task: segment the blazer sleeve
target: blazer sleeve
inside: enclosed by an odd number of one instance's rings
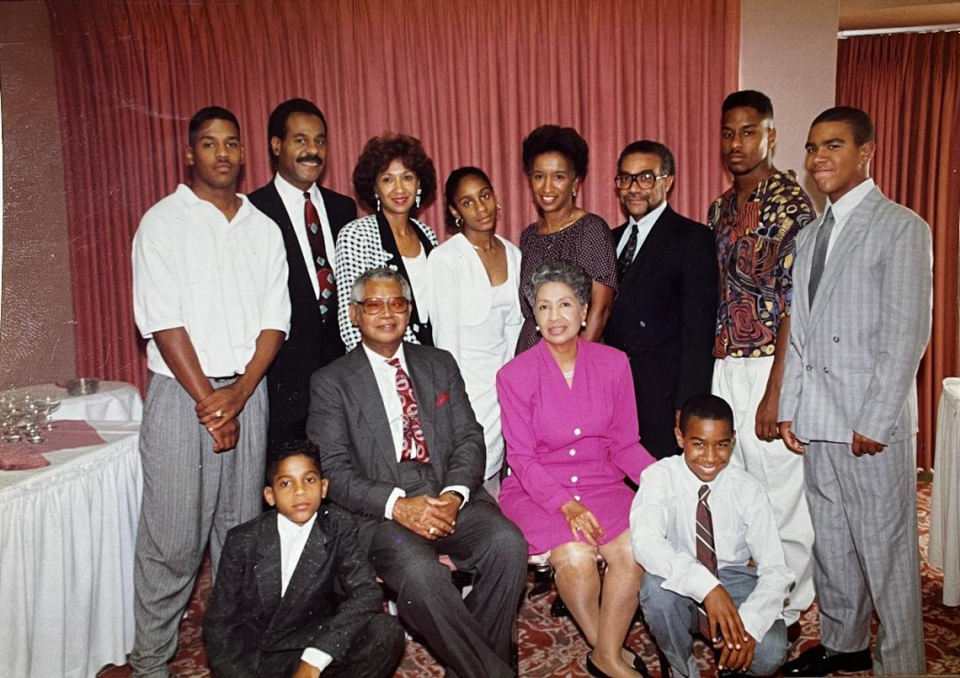
[[[715,239],[713,233],[705,227],[690,223],[690,237],[682,260],[681,297],[681,310],[683,326],[681,344],[680,370],[675,409],[679,409],[691,396],[710,392],[714,359],[712,354],[716,328],[716,318],[719,294]]]
[[[349,313],[350,305],[350,291],[355,280],[367,269],[377,265],[377,261],[372,261],[366,254],[373,244],[364,242],[369,233],[360,219],[346,225],[339,234],[336,245],[336,276],[338,292],[338,322],[341,336],[347,352],[355,348],[361,339],[359,330],[352,324]],[[375,245],[380,250],[379,239],[374,231]]]
[[[319,447],[324,476],[329,479],[329,496],[332,501],[351,512],[382,519],[387,501],[394,488],[392,483],[375,480],[356,468],[354,458],[357,453],[354,449],[348,424],[358,416],[358,412],[348,412],[341,391],[345,374],[335,372],[335,363],[330,367],[319,370],[312,375],[310,383],[311,396],[306,431],[307,437]],[[373,455],[373,450],[363,450]]]
[[[432,252],[427,262],[430,275],[430,287],[431,295],[429,312],[432,323],[434,345],[451,353],[456,361],[460,364],[460,285],[462,272],[457,270],[457,256],[449,255],[441,249]]]
[[[917,370],[930,336],[932,297],[932,238],[929,226],[913,213],[907,219],[898,214],[892,218],[903,219],[904,223],[894,241],[886,248],[880,285],[883,302],[873,374],[866,398],[854,422],[853,430],[872,440],[883,443],[889,440],[894,426],[915,384]]]
[[[203,621],[203,635],[212,676],[225,678],[251,674],[259,662],[259,649],[256,643],[249,643],[250,635],[244,632],[245,627],[257,625],[255,611],[257,607],[248,603],[245,570],[248,565],[243,540],[235,531],[228,535],[221,557],[214,588]]]
[[[343,658],[349,650],[372,616],[380,612],[383,604],[382,592],[376,582],[374,571],[359,546],[356,528],[349,516],[331,513],[327,515],[332,518],[328,524],[337,532],[335,554],[337,576],[343,592],[343,599],[334,616],[319,623],[309,645],[331,656],[335,661]]]
[[[444,359],[438,362],[446,376],[442,383],[447,383],[444,390],[448,393],[449,401],[441,407],[448,409],[453,438],[450,452],[444,467],[443,478],[439,478],[441,487],[460,485],[470,488],[471,496],[482,483],[486,460],[483,428],[477,421],[465,389],[465,385],[459,369],[451,356],[439,352]]]

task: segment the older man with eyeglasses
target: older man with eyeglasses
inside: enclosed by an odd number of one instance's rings
[[[631,143],[621,152],[614,184],[629,219],[612,233],[617,250],[618,293],[603,335],[606,343],[624,351],[630,358],[642,443],[658,460],[678,453],[674,429],[678,408],[691,396],[710,392],[713,364],[712,352],[718,295],[715,245],[711,230],[674,212],[666,200],[675,180],[675,160],[670,150],[659,142],[644,140]]]
[[[373,268],[356,278],[350,293],[350,320],[360,331],[361,343],[346,355],[314,373],[311,382],[311,402],[306,435],[319,446],[325,475],[329,480],[328,498],[356,516],[360,542],[377,574],[397,596],[400,620],[420,634],[443,665],[460,677],[513,676],[511,641],[518,601],[526,579],[527,545],[519,529],[504,517],[482,485],[486,459],[483,432],[475,417],[454,358],[444,350],[403,342],[411,311],[411,289],[404,276],[388,268]],[[473,588],[464,599],[451,581],[449,570],[436,558],[447,554],[459,570],[473,574]]]

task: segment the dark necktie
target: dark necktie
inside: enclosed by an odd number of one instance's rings
[[[821,224],[816,237],[808,289],[809,297],[809,305],[812,307],[817,290],[824,271],[830,237],[835,223],[831,206],[827,211]]]
[[[707,501],[710,493],[710,487],[703,484],[699,490],[699,499],[696,514],[696,552],[698,561],[716,577],[718,577],[717,559],[715,550],[712,514]],[[698,606],[699,612],[699,628],[705,639],[712,640],[707,613],[702,604]]]
[[[396,386],[401,405],[403,420],[403,443],[401,455],[401,461],[418,461],[430,464],[430,459],[419,416],[419,411],[415,395],[409,378],[397,358],[392,358],[386,362],[396,369]]]
[[[313,258],[319,285],[319,304],[322,317],[326,320],[330,311],[336,308],[336,283],[332,266],[326,255],[326,250],[318,212],[310,197],[310,192],[304,192],[304,218],[308,240]]]
[[[622,282],[629,268],[632,263],[637,249],[639,226],[628,222],[627,228],[630,229],[630,235],[626,244],[617,262],[617,277],[618,283]]]

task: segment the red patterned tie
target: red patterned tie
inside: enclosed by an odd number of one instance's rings
[[[336,296],[336,284],[333,270],[331,264],[326,255],[326,250],[318,212],[310,197],[310,193],[305,191],[304,216],[308,240],[313,257],[319,284],[319,303],[322,316],[325,320],[328,313],[337,307]]]
[[[710,492],[709,486],[703,484],[699,490],[699,499],[696,514],[696,549],[698,561],[706,567],[714,576],[718,578],[718,569],[715,548],[713,527],[711,510],[707,502]],[[712,640],[707,614],[704,607],[698,605],[700,630],[704,638]]]
[[[386,362],[396,369],[396,385],[401,404],[403,416],[403,446],[401,454],[401,461],[418,461],[430,464],[430,459],[424,435],[421,426],[416,398],[409,378],[396,357]]]

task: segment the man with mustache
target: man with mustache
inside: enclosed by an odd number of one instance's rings
[[[344,354],[344,348],[337,325],[337,290],[334,272],[336,238],[341,228],[357,216],[356,204],[352,199],[318,185],[326,165],[327,147],[327,126],[323,114],[315,104],[303,99],[292,99],[279,104],[270,115],[268,129],[270,155],[277,173],[274,180],[249,195],[251,202],[274,221],[282,233],[289,271],[288,285],[292,311],[290,333],[268,373],[269,418],[268,445],[270,449],[283,442],[304,438],[309,398],[309,379],[313,372]]]
[[[702,225],[676,213],[666,201],[675,180],[676,167],[673,153],[661,143],[644,139],[630,144],[620,154],[615,184],[629,220],[612,233],[617,249],[618,293],[603,335],[607,344],[624,351],[629,357],[633,378],[642,443],[658,460],[679,453],[674,429],[680,406],[692,396],[709,392],[713,368],[712,354],[717,304],[717,274],[713,233]]]
[[[262,378],[288,332],[290,315],[286,265],[281,238],[266,216],[235,191],[244,156],[237,119],[231,112],[218,106],[201,109],[190,121],[185,160],[191,171],[190,185],[183,185],[145,212],[134,238],[132,252],[134,311],[139,332],[149,341],[146,350],[150,379],[139,442],[143,489],[135,556],[135,643],[130,659],[135,677],[166,677],[177,645],[177,631],[208,544],[215,573],[228,530],[259,515],[266,444],[266,387]]]
[[[724,164],[733,177],[733,186],[710,206],[708,222],[715,232],[720,280],[720,294],[714,351],[713,393],[725,399],[733,408],[738,435],[730,462],[759,479],[770,497],[788,566],[793,572],[796,583],[783,612],[792,639],[799,635],[798,617],[813,601],[811,555],[814,535],[804,490],[802,461],[779,440],[777,416],[789,331],[793,265],[797,234],[814,216],[813,205],[791,171],[777,171],[772,155],[776,139],[771,100],[760,92],[745,90],[728,95],[722,106],[721,149]]]

